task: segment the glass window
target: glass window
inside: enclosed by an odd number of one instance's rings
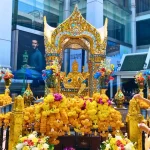
[[[136,0],[136,12],[139,13],[147,11],[150,11],[150,0]]]
[[[115,0],[117,3],[118,4],[123,7],[125,8],[130,9],[131,1],[132,0]]]
[[[56,27],[62,20],[62,6],[63,4],[58,0],[21,0],[14,0],[14,17],[15,19],[15,15],[17,16],[15,20],[14,18],[13,21],[13,25],[19,25],[42,31],[43,31],[43,16],[47,16],[47,21],[52,27]]]
[[[139,21],[136,23],[137,27],[136,26],[137,33],[136,31],[137,35],[137,46],[144,45],[149,45],[150,43],[150,29],[149,31],[150,25],[150,19],[147,20]]]
[[[104,20],[107,16],[108,20],[108,37],[110,37],[118,40],[122,42],[129,43],[130,45],[131,41],[131,34],[130,36],[131,30],[131,26],[130,28],[131,24],[130,19],[131,14],[127,11],[125,11],[125,10],[121,8],[117,5],[114,4],[109,1],[104,1]]]

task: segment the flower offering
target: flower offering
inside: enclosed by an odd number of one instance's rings
[[[97,71],[94,75],[94,78],[97,79],[101,89],[104,89],[108,87],[108,84],[110,80],[113,80],[113,77],[111,76],[114,70],[114,65],[110,63],[110,59],[106,59],[103,61],[101,61],[100,65]]]
[[[108,140],[104,141],[100,146],[100,149],[103,150],[135,150],[135,146],[134,145],[128,138],[124,136],[117,135],[113,138],[109,133],[109,137]]]
[[[135,77],[135,84],[136,82],[139,88],[141,93],[142,93],[143,88],[144,90],[144,86],[146,83],[147,81],[147,83],[150,82],[149,79],[149,74],[150,72],[149,71],[145,71],[144,74],[142,72],[138,72]],[[139,103],[141,109],[148,109],[149,107],[149,105],[145,102],[140,100]]]
[[[124,126],[120,112],[111,107],[111,102],[108,97],[104,94],[96,93],[93,96],[93,98],[86,98],[88,97],[82,98],[77,97],[71,98],[67,98],[63,95],[59,93],[54,93],[56,94],[50,94],[45,97],[43,103],[39,103],[29,107],[25,108],[24,113],[24,131],[27,128],[32,126],[33,122],[35,122],[34,127],[34,128],[42,134],[46,135],[50,137],[50,143],[56,145],[60,142],[56,138],[63,135],[65,135],[65,133],[70,134],[70,128],[74,128],[75,132],[77,132],[83,135],[86,134],[90,134],[92,133],[92,129],[98,130],[101,136],[106,137],[108,137],[107,136],[109,132],[109,127],[111,127],[111,131],[115,134],[117,130],[121,130],[119,129]]]
[[[5,86],[10,86],[11,84],[11,80],[14,76],[9,68],[6,69],[2,68],[4,69],[0,69],[0,80],[3,79],[4,79],[5,83]]]
[[[109,132],[109,127],[111,127],[112,134],[115,135],[117,131],[117,130],[121,130],[119,129],[124,126],[123,122],[122,121],[122,117],[119,111],[115,110],[112,106],[111,108],[111,102],[107,96],[108,95],[96,93],[93,96],[93,100],[97,102],[97,114],[96,112],[97,119],[98,131],[99,131],[101,136],[103,137],[107,137]]]
[[[138,72],[135,77],[135,83],[138,85],[139,89],[144,89],[145,81],[145,79],[142,73],[143,72]]]
[[[0,94],[0,106],[3,106],[11,103],[12,101],[12,99],[9,95],[10,92],[9,87],[11,84],[11,80],[14,76],[11,71],[12,70],[7,69],[9,68],[6,69],[2,68],[4,69],[0,68],[0,80],[3,79],[4,79],[6,88],[5,90],[5,94]]]
[[[28,135],[29,136],[20,137],[19,140],[18,144],[16,145],[15,150],[54,150],[54,146],[53,145],[49,145],[48,141],[48,137],[44,137],[40,138],[37,136],[37,132],[34,131],[33,133]]]
[[[46,66],[46,69],[42,71],[42,75],[43,79],[47,84],[48,87],[51,88],[55,88],[57,80],[56,82],[56,80],[60,73],[60,65],[57,59],[53,60],[55,61],[52,61],[50,66]]]
[[[12,99],[9,95],[5,94],[0,94],[0,106],[4,106],[10,104],[12,101]]]

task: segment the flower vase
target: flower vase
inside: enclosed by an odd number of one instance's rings
[[[103,99],[104,98],[109,99],[107,95],[106,94],[107,89],[102,89],[101,88],[100,93]]]
[[[46,96],[51,93],[54,93],[55,92],[56,84],[56,78],[54,76],[50,76],[50,77],[46,79],[45,84],[45,96]]]
[[[45,97],[49,94],[51,94],[55,93],[55,88],[53,88],[47,87],[45,84]]]
[[[4,80],[5,82],[5,94],[8,95],[10,94],[10,92],[9,88],[11,84],[11,79],[6,79]]]
[[[50,77],[46,79],[46,83],[48,88],[55,88],[56,86],[56,77],[54,75],[50,76]]]

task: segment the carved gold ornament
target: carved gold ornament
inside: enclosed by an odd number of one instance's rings
[[[61,91],[64,94],[80,95],[81,93],[84,95],[92,95],[92,94],[96,88],[96,84],[93,80],[93,74],[97,68],[97,64],[99,64],[99,62],[105,58],[106,49],[107,41],[107,27],[108,21],[106,18],[104,26],[98,29],[97,29],[85,20],[79,11],[77,6],[75,6],[75,8],[73,12],[68,19],[67,19],[56,28],[51,27],[47,24],[46,17],[44,17],[44,35],[46,54],[46,62],[47,66],[51,65],[51,62],[57,58],[59,59],[60,65],[60,67],[63,59],[63,51],[68,48],[71,49],[83,49],[87,50],[88,56],[88,61],[87,59],[88,67],[88,72],[86,73],[87,79],[86,84],[82,82],[84,78],[82,74],[84,73],[77,72],[73,74],[74,73],[70,73],[66,76],[62,76],[64,77],[63,81],[58,78],[58,84],[63,82],[64,88],[62,88],[59,84],[57,87],[57,91]],[[60,75],[65,74],[60,72]],[[70,80],[70,83],[67,81]],[[71,90],[74,88],[74,91]],[[78,80],[80,77],[80,81]]]
[[[75,39],[80,41],[80,39],[87,40],[90,44],[90,50],[91,54],[105,54],[105,52],[107,41],[107,27],[108,21],[106,18],[104,26],[101,28],[97,29],[85,20],[78,9],[77,5],[69,18],[67,19],[56,28],[54,28],[48,25],[46,19],[46,17],[44,17],[44,36],[45,40],[46,52],[47,55],[53,53],[55,53],[60,54],[63,49],[64,46],[65,48],[65,45],[62,46],[61,44],[67,39]]]

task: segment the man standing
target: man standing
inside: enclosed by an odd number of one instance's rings
[[[33,66],[33,70],[34,69],[41,72],[43,68],[43,58],[42,54],[38,48],[39,44],[37,40],[32,40],[32,46],[33,50],[30,56],[30,64],[29,64],[32,68]]]

